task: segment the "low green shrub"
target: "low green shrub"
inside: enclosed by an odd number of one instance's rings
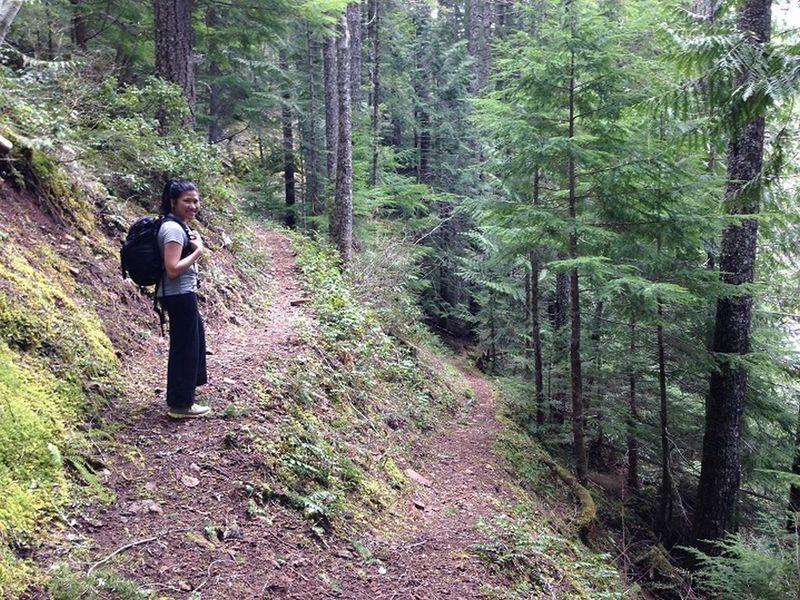
[[[695,580],[699,589],[721,600],[800,600],[800,541],[795,533],[784,532],[779,525],[768,532],[762,531],[758,537],[746,539],[739,535],[733,535],[716,544],[717,555],[707,554],[692,548],[687,550],[694,555],[699,567]]]

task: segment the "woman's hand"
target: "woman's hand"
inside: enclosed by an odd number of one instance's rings
[[[192,231],[189,235],[189,242],[191,247],[193,251],[197,249],[201,254],[204,248],[204,244],[202,239],[199,233]]]
[[[191,266],[200,256],[204,248],[204,244],[199,234],[195,232],[189,232],[189,245],[192,251],[188,256],[182,257],[183,245],[175,241],[167,243],[164,247],[164,264],[166,273],[170,279],[175,279],[188,270]]]

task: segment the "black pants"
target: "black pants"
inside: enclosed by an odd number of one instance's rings
[[[170,345],[168,364],[166,401],[170,408],[178,410],[188,409],[195,401],[195,387],[207,383],[205,334],[203,323],[198,310],[197,299],[195,292],[177,295],[165,296],[160,299],[161,305],[168,312]]]

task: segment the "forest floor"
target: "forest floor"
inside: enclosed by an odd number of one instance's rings
[[[234,317],[207,324],[209,383],[198,395],[199,402],[212,404],[215,417],[175,422],[167,418],[163,400],[167,339],[154,340],[149,351],[125,362],[126,398],[104,415],[116,442],[100,456],[105,466],[103,485],[115,495],[113,504],[92,503],[70,518],[66,541],[45,548],[38,559],[49,565],[66,560],[74,571],[102,573],[107,569],[155,592],[156,597],[247,599],[255,598],[452,599],[485,598],[489,586],[503,588],[508,582],[475,554],[474,545],[486,540],[477,523],[510,512],[516,503],[512,485],[492,448],[498,425],[491,385],[463,364],[459,366],[476,393],[453,420],[431,434],[413,454],[414,464],[399,465],[413,482],[408,493],[355,541],[335,535],[324,541],[311,534],[307,523],[298,512],[283,510],[256,518],[247,514],[247,494],[242,483],[256,479],[267,468],[257,455],[230,443],[240,431],[257,431],[267,438],[277,430],[279,417],[257,403],[255,394],[270,372],[289,362],[302,341],[294,334],[298,320],[304,319],[303,292],[298,281],[291,241],[280,233],[256,231],[271,256],[274,287],[265,317]],[[232,415],[220,414],[230,404],[248,409]]]

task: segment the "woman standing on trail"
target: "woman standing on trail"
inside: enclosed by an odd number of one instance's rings
[[[194,219],[200,207],[198,190],[194,183],[180,179],[170,179],[163,190],[160,211],[164,218],[158,232],[158,242],[164,262],[164,274],[158,290],[158,297],[169,318],[169,335],[170,343],[168,364],[166,400],[169,408],[168,415],[176,419],[206,416],[210,411],[209,407],[195,404],[195,388],[207,382],[205,336],[203,324],[198,308],[196,292],[198,279],[196,263],[203,251],[204,245],[200,235],[188,228],[187,223]]]

